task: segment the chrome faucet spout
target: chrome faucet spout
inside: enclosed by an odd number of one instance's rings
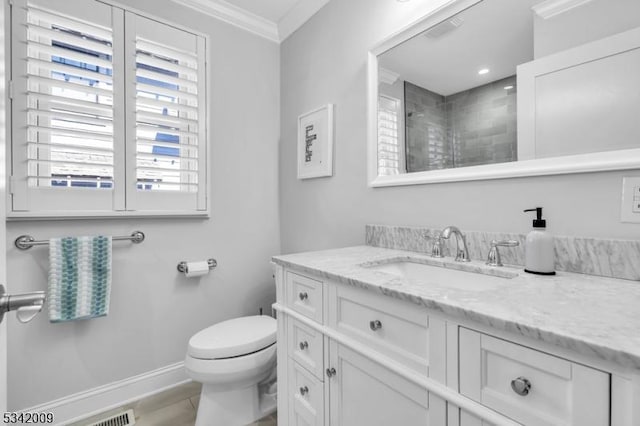
[[[440,237],[444,239],[449,239],[452,233],[456,239],[456,256],[454,260],[464,262],[469,262],[470,260],[465,238],[460,229],[455,226],[446,226],[441,233]]]

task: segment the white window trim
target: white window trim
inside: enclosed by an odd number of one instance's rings
[[[204,203],[204,208],[197,210],[189,210],[171,209],[138,211],[132,210],[124,210],[122,203],[115,202],[112,210],[60,210],[16,211],[12,210],[13,194],[19,188],[12,175],[8,177],[6,194],[7,216],[7,221],[26,220],[76,220],[80,218],[97,219],[112,219],[138,217],[187,218],[210,218],[211,210],[211,199],[212,183],[209,156],[212,143],[211,138],[212,84],[212,73],[210,67],[212,55],[211,50],[211,35],[180,24],[175,23],[142,10],[116,1],[106,0],[95,0],[101,3],[141,16],[192,34],[203,39],[205,44],[204,55],[204,84],[205,88],[204,99],[204,112],[199,113],[204,116],[204,144],[199,160],[199,168],[204,167],[204,176],[203,183],[205,187],[198,204]],[[11,128],[13,124],[13,108],[9,107],[6,112],[7,128],[7,140],[11,142],[6,144],[6,156],[5,160],[8,170],[13,170],[13,162],[14,146],[11,134]],[[11,20],[11,13],[5,13],[4,22],[6,30],[11,36],[6,38],[7,47],[11,47],[13,39]],[[11,106],[13,91],[12,77],[8,72],[6,78],[8,88],[6,96],[7,103]],[[114,162],[122,161],[126,155],[126,149],[114,150]],[[114,35],[124,24],[124,20],[122,24],[114,23]],[[8,68],[12,69],[13,57],[9,56]],[[120,108],[119,112],[123,116],[126,112],[125,108]],[[125,197],[113,197],[124,202]],[[114,128],[114,134],[118,131]]]

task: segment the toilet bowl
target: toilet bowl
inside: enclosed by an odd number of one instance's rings
[[[268,316],[248,316],[221,322],[198,332],[190,339],[185,362],[186,371],[192,379],[203,384],[195,426],[240,426],[248,424],[274,411],[276,407],[275,397],[276,329],[276,320]]]

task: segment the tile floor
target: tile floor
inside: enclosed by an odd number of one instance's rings
[[[133,409],[136,417],[136,426],[194,426],[201,387],[199,383],[192,382],[166,391],[100,414],[72,424],[68,426],[85,426],[101,419],[125,410]],[[275,413],[247,426],[277,426],[277,414]]]

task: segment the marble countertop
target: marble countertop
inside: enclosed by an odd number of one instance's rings
[[[515,272],[518,276],[511,278],[493,278],[491,285],[481,288],[466,285],[462,286],[448,285],[435,279],[410,280],[365,266],[383,264],[392,259],[412,259],[412,261],[433,264],[434,259],[423,254],[406,251],[366,246],[344,248],[277,256],[272,259],[277,264],[345,284],[377,291],[388,296],[406,300],[454,317],[462,318],[542,341],[586,355],[610,361],[623,366],[640,369],[640,282],[564,272],[559,272],[554,276],[540,276],[526,273],[519,269],[505,267],[493,268],[476,261],[465,264],[464,268],[476,268],[492,274]],[[451,258],[442,259],[442,266],[453,269],[459,266]]]

